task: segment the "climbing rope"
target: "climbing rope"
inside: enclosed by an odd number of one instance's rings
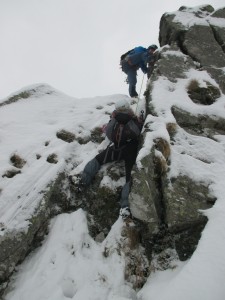
[[[140,90],[138,97],[138,101],[136,106],[135,115],[137,112],[137,110],[140,99],[140,97],[143,85],[144,79],[145,74],[143,74],[141,85]]]
[[[138,98],[140,98],[141,93],[143,85],[144,79],[145,74],[143,74],[142,81],[139,94]]]

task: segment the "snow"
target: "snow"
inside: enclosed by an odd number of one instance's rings
[[[173,23],[174,22],[176,22],[181,24],[187,29],[195,25],[208,26],[212,25],[217,26],[222,28],[225,27],[225,22],[224,18],[217,18],[212,16],[207,12],[202,11],[200,16],[199,13],[199,9],[203,6],[201,5],[202,6],[197,6],[193,8],[185,7],[187,8],[183,11],[177,11],[169,13],[169,14],[174,15]]]
[[[1,191],[1,198],[0,202],[1,208],[0,215],[1,221],[7,229],[19,228],[23,228],[28,225],[26,220],[35,209],[42,196],[40,192],[47,189],[49,183],[49,179],[54,180],[59,172],[65,168],[67,158],[73,151],[75,156],[79,156],[78,164],[83,161],[80,168],[89,160],[90,156],[94,157],[97,153],[96,146],[91,142],[80,147],[77,142],[69,144],[64,142],[56,137],[56,133],[63,129],[73,132],[78,137],[84,137],[90,135],[91,130],[109,121],[109,115],[115,107],[112,104],[112,97],[86,99],[79,100],[69,97],[52,89],[48,86],[30,86],[28,90],[36,89],[37,90],[31,98],[27,99],[23,99],[9,105],[2,106],[0,110],[0,118],[1,122],[0,129],[1,157],[0,174],[2,175],[8,170],[13,169],[10,158],[15,153],[26,160],[26,163],[22,170],[22,173],[12,178],[5,177],[1,179],[0,187]],[[58,164],[53,164],[46,163],[47,156],[53,153],[57,154],[58,158]],[[100,103],[107,105],[101,109],[97,109]],[[114,96],[113,99],[115,101],[122,96]],[[21,223],[21,213],[25,221]],[[40,160],[36,158],[37,154],[41,156]],[[18,198],[22,199],[19,201],[15,200]],[[33,186],[31,191],[29,186]]]
[[[189,176],[198,182],[203,182],[208,185],[212,194],[217,197],[216,203],[211,209],[202,212],[209,218],[207,225],[204,230],[196,250],[190,260],[183,264],[178,264],[177,268],[170,270],[153,273],[150,277],[144,288],[138,293],[138,299],[142,300],[187,299],[195,300],[200,299],[216,299],[220,300],[225,299],[225,289],[223,285],[225,278],[225,205],[224,197],[225,193],[224,177],[225,175],[225,153],[224,136],[221,135],[215,136],[215,141],[202,137],[190,135],[178,126],[175,143],[171,150],[171,164],[169,176],[175,177],[181,174]],[[195,70],[190,70],[187,74],[187,79],[178,79],[176,83],[171,83],[167,79],[162,77],[154,83],[153,96],[152,102],[159,117],[148,116],[146,122],[150,131],[146,134],[146,138],[144,146],[139,153],[137,160],[139,168],[141,165],[141,160],[149,151],[153,143],[153,139],[157,136],[162,137],[167,140],[164,124],[175,121],[170,108],[174,105],[188,111],[194,116],[200,114],[217,117],[225,118],[225,96],[223,95],[213,104],[209,106],[195,105],[187,95],[185,89],[189,81],[196,79],[204,86],[206,80],[216,86],[217,85],[206,72],[198,72]]]
[[[113,247],[110,242],[110,236],[101,244],[96,243],[89,235],[85,213],[81,209],[71,214],[63,214],[53,220],[51,226],[51,231],[42,247],[31,256],[27,260],[25,265],[15,278],[17,287],[15,292],[9,293],[6,299],[27,299],[31,297],[33,300],[48,299],[60,300],[65,299],[88,299],[92,300],[105,299],[115,299],[116,293],[120,292],[124,299],[132,293],[131,288],[125,285],[123,273],[124,262],[122,258],[113,251],[107,258],[104,255],[105,245]],[[115,232],[119,234],[123,222],[119,220],[114,226]],[[123,285],[125,290],[121,293]]]
[[[213,207],[203,212],[209,220],[203,232],[197,248],[192,257],[187,262],[174,261],[174,268],[164,271],[153,271],[144,287],[138,291],[134,291],[124,278],[124,268],[125,260],[116,250],[116,246],[121,236],[122,220],[118,218],[105,240],[101,243],[95,241],[89,236],[85,211],[81,210],[68,214],[62,214],[52,219],[49,231],[41,247],[32,252],[21,265],[17,267],[17,271],[13,276],[6,300],[28,299],[39,300],[61,300],[65,299],[82,300],[176,300],[180,299],[185,300],[221,300],[225,299],[225,187],[224,183],[225,173],[225,137],[217,134],[214,140],[191,135],[178,126],[176,141],[171,148],[171,163],[169,177],[185,174],[197,181],[207,183],[211,193],[218,199]],[[0,225],[5,229],[0,231],[1,235],[10,230],[26,230],[29,217],[41,201],[41,192],[47,190],[49,182],[53,181],[61,170],[66,170],[74,174],[80,172],[88,161],[107,145],[107,140],[100,145],[91,142],[81,145],[76,141],[67,143],[57,138],[56,133],[62,129],[70,131],[78,137],[84,138],[90,135],[91,130],[108,122],[110,113],[114,110],[114,103],[122,98],[131,99],[124,95],[118,95],[81,99],[72,98],[46,85],[27,87],[36,91],[31,97],[0,107],[0,130],[1,158],[0,171],[1,176],[8,170],[13,168],[9,157],[15,153],[25,159],[26,163],[19,174],[11,178],[1,177],[0,188]],[[141,161],[149,152],[155,138],[162,138],[169,141],[166,124],[176,122],[170,108],[174,105],[188,111],[194,115],[202,114],[225,118],[225,96],[223,95],[211,106],[198,105],[192,102],[186,92],[186,87],[190,80],[196,79],[204,85],[206,80],[217,86],[213,79],[204,71],[190,70],[186,79],[179,79],[173,83],[162,77],[155,83],[152,93],[152,102],[159,116],[147,116],[145,125],[147,129],[145,142],[137,158],[137,166],[142,168]],[[57,154],[58,164],[51,164],[46,161],[48,155],[53,153]],[[133,104],[133,109],[139,114],[144,107],[144,99],[141,99],[137,109]],[[102,185],[112,186],[109,178],[105,175]],[[103,254],[106,248],[110,250],[107,257]],[[38,160],[36,154],[42,156]]]
[[[210,17],[212,18],[208,18],[208,23],[209,21],[210,25],[216,26],[220,28],[225,28],[225,22],[224,18],[220,18]]]

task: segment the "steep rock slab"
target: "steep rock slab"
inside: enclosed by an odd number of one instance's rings
[[[157,62],[157,64],[155,74],[157,74],[157,76],[161,75],[165,76],[172,82],[177,82],[178,77],[179,78],[186,78],[186,74],[185,73],[191,68],[196,68],[195,62],[188,56],[182,53],[179,48],[175,45],[170,46],[172,47],[167,47],[165,46],[160,53],[160,58]],[[153,76],[153,80],[157,80],[155,79],[154,78],[154,74]]]
[[[205,222],[207,218],[199,211],[207,209],[211,207],[215,200],[214,197],[210,198],[209,191],[208,187],[203,183],[199,182],[199,183],[186,176],[181,175],[177,177],[170,179],[170,184],[164,183],[164,198],[166,210],[166,222],[171,230],[180,231],[185,228],[189,228],[190,224]]]
[[[191,134],[213,139],[217,135],[224,135],[224,119],[217,108],[224,91],[224,53],[209,22],[212,18],[211,13],[215,10],[210,6],[205,6],[198,8],[189,8],[183,7],[177,12],[163,15],[160,25],[160,33],[159,38],[161,46],[164,46],[160,52],[159,58],[147,87],[146,96],[148,113],[165,121],[166,127],[170,136],[170,142],[173,158],[167,162],[169,171],[161,174],[160,183],[161,208],[165,223],[173,241],[172,243],[176,250],[180,259],[184,260],[191,256],[197,245],[207,219],[200,211],[210,208],[216,202],[216,197],[210,193],[210,179],[203,179],[197,176],[193,179],[192,170],[187,171],[189,158],[191,162],[196,158],[196,164],[203,169],[211,162],[209,153],[205,152],[205,156],[197,155],[190,142],[190,147],[185,163],[186,153],[177,153],[179,146],[175,146],[181,138],[189,140],[187,136],[176,135],[176,131],[180,126]],[[198,84],[199,89],[194,91],[188,88],[195,79],[199,80]],[[171,176],[178,164],[180,168],[175,177]],[[146,179],[149,175],[153,183],[153,176],[146,172]],[[184,160],[185,164],[179,163],[179,157]],[[157,136],[156,128],[151,134]],[[195,105],[195,109],[190,103],[190,99]],[[174,161],[174,152],[178,155]],[[203,103],[207,108],[202,110]],[[216,60],[212,54],[216,52]],[[154,170],[158,167],[154,163]],[[134,178],[138,176],[135,171]],[[149,237],[154,233],[149,232]],[[144,143],[147,143],[145,135]],[[203,142],[207,143],[206,138]],[[213,106],[215,103],[215,111]]]
[[[225,55],[220,46],[217,42],[215,38],[214,34],[210,26],[206,24],[205,26],[199,25],[195,25],[189,28],[189,29],[185,34],[183,40],[182,46],[185,53],[186,53],[201,64],[201,66],[205,67],[209,66],[217,68],[221,68],[225,67]]]
[[[160,203],[160,194],[157,185],[156,179],[155,177],[154,150],[153,148],[149,155],[148,155],[141,161],[142,165],[142,168],[136,169],[133,177],[133,181],[132,188],[129,199],[130,204],[133,215],[138,219],[142,220],[148,224],[149,231],[152,233],[158,231],[158,226],[161,222],[162,209]]]
[[[1,227],[0,244],[1,249],[0,254],[0,295],[4,290],[7,286],[7,283],[10,276],[14,271],[17,264],[22,262],[29,252],[39,246],[42,240],[48,229],[48,223],[50,218],[57,213],[59,213],[59,209],[57,207],[56,199],[53,197],[55,188],[57,188],[62,175],[59,175],[59,177],[56,181],[49,185],[49,188],[41,192],[43,193],[43,197],[35,211],[28,220],[26,220],[28,224],[26,228],[18,230],[9,230]],[[60,194],[60,201],[65,200],[64,195]]]
[[[222,8],[211,14],[213,15],[210,16],[215,17],[209,20],[209,24],[210,24],[213,30],[214,34],[215,37],[217,41],[220,45],[223,51],[225,52],[225,26],[219,26],[224,23],[223,22],[225,18],[225,8]]]
[[[170,45],[176,44],[180,48],[182,52],[190,56],[194,60],[198,62],[200,66],[207,70],[220,86],[221,90],[225,93],[225,84],[223,79],[224,75],[225,60],[224,45],[225,27],[224,8],[211,14],[214,10],[211,6],[203,6],[195,9],[185,7],[181,7],[178,12],[163,15],[160,22],[160,33],[159,37],[160,45],[163,46],[167,44]]]

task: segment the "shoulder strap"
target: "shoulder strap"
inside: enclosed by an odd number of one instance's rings
[[[115,137],[115,141],[117,144],[118,148],[119,148],[121,143],[123,131],[124,129],[124,125],[120,124],[119,124]]]

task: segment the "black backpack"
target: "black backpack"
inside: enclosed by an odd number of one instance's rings
[[[145,52],[146,50],[147,49],[141,46],[137,46],[139,47],[134,47],[136,48],[132,49],[121,55],[120,59],[121,63],[128,55],[131,55]]]
[[[139,137],[141,132],[141,127],[137,119],[132,115],[131,115],[127,112],[114,112],[114,116],[111,119],[107,125],[106,130],[106,135],[111,142],[113,142],[116,148],[119,148],[125,145],[125,144],[131,140],[138,140]]]
[[[124,60],[126,56],[130,54],[133,50],[134,49],[130,50],[125,53],[121,55],[120,60],[120,61]]]

